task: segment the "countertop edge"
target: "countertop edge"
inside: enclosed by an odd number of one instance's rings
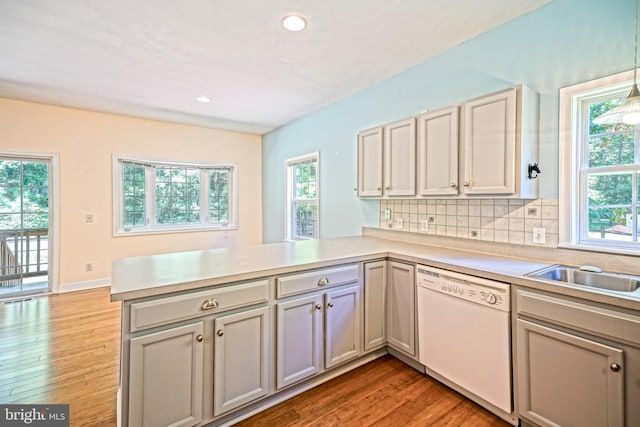
[[[499,263],[521,263],[533,266],[529,272],[554,264],[525,260],[487,253],[478,253],[458,249],[413,243],[399,243],[391,240],[367,237],[371,241],[384,245],[388,242],[388,251],[373,247],[370,252],[364,252],[356,255],[327,257],[318,261],[283,264],[264,269],[248,270],[190,281],[169,283],[143,288],[113,292],[112,288],[111,301],[128,301],[180,292],[185,292],[230,284],[234,282],[244,282],[257,279],[262,279],[302,271],[329,267],[337,265],[364,262],[382,259],[391,259],[409,263],[422,264],[480,277],[585,300],[640,312],[640,298],[623,295],[613,295],[606,291],[586,289],[579,286],[556,283],[528,277],[523,274],[511,274],[458,264],[448,261],[452,255],[458,254],[462,257],[471,254]],[[448,252],[448,258],[440,259],[434,255],[415,255],[422,248],[434,251],[442,250]]]

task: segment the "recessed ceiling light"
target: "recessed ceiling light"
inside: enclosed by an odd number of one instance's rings
[[[198,96],[195,98],[198,102],[205,103],[210,103],[212,100],[213,99],[207,96],[201,95],[202,96]]]
[[[284,17],[282,21],[283,27],[288,30],[294,32],[303,30],[306,26],[306,20],[302,17],[298,15],[291,14]]]

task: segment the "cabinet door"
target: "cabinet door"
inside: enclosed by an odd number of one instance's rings
[[[623,426],[623,374],[624,370],[622,350],[529,322],[517,319],[517,344],[519,412],[524,417],[542,426],[610,427]]]
[[[131,339],[130,344],[129,426],[192,426],[200,423],[202,418],[203,336],[203,323],[199,322]]]
[[[415,285],[414,266],[392,261],[389,261],[388,266],[387,299],[387,335],[389,345],[412,356],[416,356],[415,335]]]
[[[411,196],[415,195],[415,158],[416,148],[415,125],[415,119],[411,118],[393,123],[384,127],[384,170],[383,174],[384,182],[384,191],[387,196]]]
[[[323,311],[321,295],[315,295],[277,304],[277,388],[281,388],[320,372],[322,361],[322,331]]]
[[[264,307],[218,318],[214,322],[215,337],[214,360],[214,416],[221,414],[267,394],[269,373],[268,366],[269,335],[268,331],[269,307]]]
[[[336,365],[353,358],[361,354],[361,334],[360,319],[361,315],[360,294],[360,286],[352,286],[347,288],[325,293],[325,364],[326,368],[330,368]]]
[[[465,104],[464,132],[465,162],[463,189],[465,194],[513,194],[515,187],[516,124],[516,88],[507,91],[471,101]]]
[[[383,131],[381,126],[376,128],[358,133],[358,193],[359,197],[382,197],[383,148]]]
[[[387,281],[387,261],[379,261],[364,264],[364,347],[365,351],[370,350],[385,345],[387,340],[386,334],[385,315],[385,308]]]
[[[425,196],[435,196],[458,195],[458,106],[421,114],[418,119],[419,123],[418,150],[418,194]]]

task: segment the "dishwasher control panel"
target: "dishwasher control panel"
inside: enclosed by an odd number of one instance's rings
[[[416,269],[416,286],[446,294],[479,304],[505,311],[510,311],[510,284],[493,281],[473,276],[470,276],[426,266],[418,265]]]

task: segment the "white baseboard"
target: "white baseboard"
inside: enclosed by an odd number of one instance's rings
[[[86,281],[63,284],[59,284],[58,293],[63,293],[75,291],[91,289],[103,287],[111,285],[111,278],[101,278],[103,279],[98,279]]]

